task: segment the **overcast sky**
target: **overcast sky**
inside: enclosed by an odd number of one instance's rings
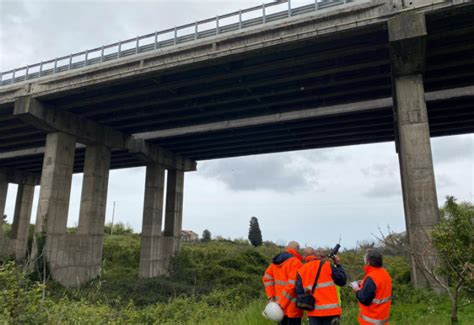
[[[294,238],[304,244],[331,247],[341,236],[343,246],[350,247],[359,241],[373,238],[379,227],[385,229],[389,226],[396,231],[403,231],[405,227],[398,162],[393,143],[378,144],[293,152],[199,162],[197,172],[187,173],[185,179],[184,211],[183,228],[193,230],[200,234],[206,227],[214,234],[232,238],[247,237],[249,217],[258,216],[264,239],[282,243]],[[0,0],[0,71],[22,66],[163,29],[251,6],[261,4],[261,1],[205,1],[201,0],[171,1],[132,1],[84,0],[80,1]],[[441,205],[446,195],[453,195],[461,200],[472,201],[474,193],[474,135],[467,135],[432,139],[438,199]],[[145,172],[143,168],[112,171],[110,175],[107,214],[107,221],[111,221],[113,201],[117,204],[115,220],[129,224],[140,232]],[[78,219],[82,175],[74,175],[68,224],[75,225]],[[6,212],[11,223],[17,186],[9,185]],[[32,223],[36,216],[36,206],[39,192],[37,187]],[[309,2],[293,0],[295,4]]]

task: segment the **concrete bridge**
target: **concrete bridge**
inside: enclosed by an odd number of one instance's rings
[[[430,137],[474,132],[474,4],[465,0],[371,0],[352,1],[330,0],[295,8],[286,0],[183,26],[2,73],[0,83],[0,214],[4,209],[8,182],[19,184],[12,233],[9,239],[0,233],[1,249],[21,260],[25,258],[34,186],[41,185],[35,232],[44,234],[46,239],[44,253],[55,279],[67,286],[79,285],[95,277],[100,273],[109,169],[147,166],[139,276],[150,277],[165,274],[168,261],[178,248],[181,229],[184,173],[196,170],[196,161],[266,153],[392,141],[399,156],[407,230],[411,244],[424,252],[429,243],[428,233],[439,219]],[[77,234],[67,234],[66,229],[72,174],[82,172],[84,176]],[[412,256],[412,280],[420,288],[428,284],[416,256]],[[285,10],[269,13],[271,7],[284,4]],[[257,18],[244,18],[251,11],[261,11]],[[201,30],[210,23],[216,27]],[[161,232],[164,206],[164,228]]]

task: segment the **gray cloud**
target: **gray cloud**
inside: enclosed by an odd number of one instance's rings
[[[200,170],[205,177],[218,179],[227,185],[230,189],[238,191],[269,190],[279,192],[294,192],[306,189],[314,185],[314,170],[305,166],[304,161],[299,161],[285,158],[280,155],[274,156],[266,156],[248,157],[207,162],[202,163]]]
[[[381,182],[377,182],[371,186],[371,188],[364,193],[367,197],[376,198],[388,198],[401,196],[401,185],[398,183],[394,181],[379,181]]]
[[[432,146],[433,156],[435,163],[445,163],[449,162],[469,159],[473,162],[474,154],[474,142],[472,137],[468,136],[461,136],[459,137],[448,137],[433,139],[432,142]]]
[[[370,166],[372,167],[362,168],[361,171],[366,177],[376,177],[374,178],[388,177],[393,178],[391,177],[395,176],[395,172],[398,171],[398,166],[394,166],[393,164],[387,164],[377,163]]]
[[[439,174],[441,175],[436,175],[436,185],[438,188],[442,188],[449,187],[455,185],[455,182],[450,177],[445,174]]]

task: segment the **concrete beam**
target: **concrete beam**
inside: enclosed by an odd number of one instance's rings
[[[169,138],[179,136],[183,136],[234,129],[255,126],[262,126],[270,124],[289,122],[328,116],[354,113],[366,111],[371,111],[389,108],[393,106],[393,98],[384,98],[373,100],[365,101],[307,109],[287,112],[240,119],[221,121],[223,122],[208,123],[183,127],[134,134],[135,137],[147,140],[156,140]],[[425,94],[426,101],[431,102],[466,97],[474,97],[474,86],[456,88],[431,92]],[[0,160],[2,154],[0,152]]]
[[[91,145],[98,144],[111,148],[125,149],[134,154],[146,163],[151,162],[156,162],[162,164],[168,168],[176,168],[187,171],[196,170],[196,163],[188,159],[152,144],[145,143],[143,139],[139,139],[93,121],[75,115],[69,112],[55,109],[47,106],[30,96],[20,98],[15,101],[14,115],[20,118],[26,123],[46,132],[60,132],[75,137],[78,142]],[[23,156],[35,151],[23,150]],[[45,150],[35,148],[37,153]],[[0,153],[0,159],[4,158]],[[19,157],[17,154],[12,157]],[[9,153],[11,157],[13,153]]]
[[[157,164],[149,164],[146,171],[145,190],[141,239],[140,261],[139,268],[139,276],[145,278],[151,278],[165,273],[164,263],[160,258],[160,248],[161,232],[163,213],[164,188],[165,170],[161,165]]]
[[[19,98],[15,101],[14,114],[24,122],[46,132],[61,132],[69,135],[75,137],[77,141],[86,144],[92,144],[99,143],[111,148],[122,148],[126,146],[127,136],[109,127],[103,126],[93,121],[81,118],[69,112],[54,109],[45,105],[36,99],[29,96]]]
[[[183,171],[195,171],[197,168],[197,163],[189,159],[182,157],[181,155],[175,154],[168,150],[162,148],[153,144],[147,143],[145,139],[137,138],[133,138],[133,140],[128,143],[128,151],[145,164],[153,163],[157,163],[163,165],[164,167],[182,170]]]
[[[25,183],[26,184],[35,185],[39,185],[40,183],[40,175],[38,174],[22,171],[15,168],[0,168],[0,174],[3,174],[6,179],[7,179],[8,183],[19,184]]]

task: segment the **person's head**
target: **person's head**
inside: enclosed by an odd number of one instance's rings
[[[300,246],[298,242],[294,241],[290,241],[288,244],[287,248],[290,249],[294,249],[292,250],[298,251],[300,250]]]
[[[317,249],[315,249],[315,254],[316,258],[321,259],[325,257],[326,256],[326,252],[323,249],[319,248]]]
[[[305,247],[303,250],[303,255],[306,257],[310,256],[314,256],[315,255],[315,251],[314,250],[312,247]]]
[[[382,267],[383,263],[383,257],[381,253],[376,249],[368,249],[364,257],[365,264],[375,267]]]

